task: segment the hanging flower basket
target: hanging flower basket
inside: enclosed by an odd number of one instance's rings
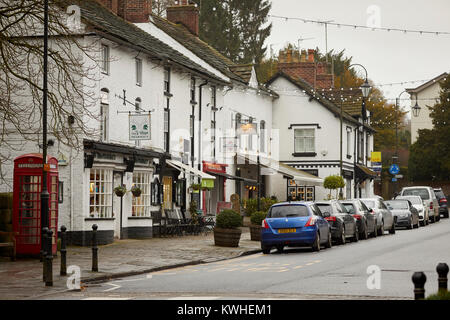
[[[114,188],[114,193],[119,197],[123,197],[127,191],[126,187],[123,185],[119,186],[118,186]]]
[[[191,186],[192,190],[200,190],[201,189],[201,185],[199,184],[192,184]]]
[[[131,191],[134,197],[140,197],[140,196],[142,192],[142,191],[139,187],[135,186],[134,185],[131,189]]]

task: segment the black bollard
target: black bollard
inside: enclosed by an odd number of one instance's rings
[[[415,272],[412,277],[412,280],[414,284],[414,296],[415,300],[420,300],[425,298],[425,288],[424,288],[426,280],[426,276],[425,273],[421,272]]]
[[[439,263],[436,268],[436,270],[438,274],[438,287],[440,292],[446,292],[448,287],[447,284],[448,281],[447,276],[449,269],[448,265],[445,263]]]
[[[42,231],[41,239],[43,243],[42,244],[41,256],[43,264],[43,282],[46,282],[46,265],[45,261],[47,246],[47,235],[48,229],[47,227],[43,227],[41,233]]]
[[[92,235],[92,271],[94,272],[98,272],[98,257],[97,238],[97,231],[98,227],[95,223],[92,227],[93,230]]]
[[[46,276],[45,285],[48,286],[53,286],[53,252],[52,247],[53,231],[50,227],[47,232],[47,246],[46,255],[44,263],[46,264]]]
[[[62,276],[66,276],[67,274],[66,255],[66,232],[67,228],[63,225],[62,227],[61,225],[61,250],[60,248],[61,256],[60,275]]]

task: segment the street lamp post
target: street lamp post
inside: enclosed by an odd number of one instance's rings
[[[48,32],[49,8],[48,0],[44,0],[44,41],[43,64],[43,111],[42,115],[43,137],[43,167],[42,186],[40,198],[41,202],[41,261],[44,259],[43,254],[46,249],[43,245],[43,234],[42,230],[49,227],[48,211],[49,195],[47,187],[47,113],[48,91]],[[50,243],[53,240],[49,239]]]
[[[363,99],[362,100],[362,112],[363,124],[366,120],[366,116],[365,99],[369,96],[371,88],[370,84],[368,82],[368,74],[366,69],[363,65],[359,64],[351,64],[348,69],[353,66],[359,66],[363,68],[365,72],[365,80],[363,84],[362,84],[360,88],[362,92]],[[343,138],[343,103],[341,97],[340,120],[340,174],[343,178],[343,161],[342,157],[343,151],[342,152]],[[355,176],[354,195],[356,199],[356,174]],[[356,154],[355,156],[354,162],[356,165]],[[355,149],[356,145],[357,139],[355,139]],[[355,138],[357,132],[355,130]],[[341,196],[342,194],[342,188],[341,190]]]

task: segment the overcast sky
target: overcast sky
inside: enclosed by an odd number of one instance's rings
[[[392,83],[433,78],[442,73],[450,71],[450,35],[429,35],[412,33],[377,31],[334,26],[328,25],[328,50],[334,49],[336,53],[344,49],[347,56],[353,56],[352,63],[359,63],[366,67],[370,79],[377,83]],[[450,0],[306,0],[272,0],[272,8],[270,14],[283,16],[325,21],[332,20],[336,23],[362,25],[379,20],[380,24],[383,28],[395,28],[430,31],[450,32]],[[269,48],[272,43],[275,54],[288,42],[297,44],[299,38],[315,38],[299,43],[302,49],[319,47],[320,51],[325,52],[325,27],[321,25],[292,20],[283,20],[271,17],[270,20],[273,24],[272,32],[266,43]],[[395,98],[406,88],[415,88],[424,82],[418,82],[413,84],[398,85],[380,87],[387,98]],[[367,12],[372,5],[379,8],[379,19],[376,13],[377,9]],[[409,94],[404,93],[401,99],[408,98]],[[406,101],[401,105],[410,106]]]

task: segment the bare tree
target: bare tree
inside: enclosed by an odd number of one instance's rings
[[[36,0],[0,0],[0,175],[0,179],[4,181],[2,166],[6,161],[10,161],[15,150],[21,150],[22,145],[31,143],[39,152],[39,145],[42,133],[43,77],[43,5],[44,1]],[[98,59],[98,51],[92,41],[87,41],[80,23],[79,7],[73,6],[68,7],[67,0],[49,0],[48,103],[48,133],[63,145],[80,150],[83,137],[95,133],[86,125],[89,118],[96,118],[95,110],[98,94],[95,90],[95,70]]]
[[[172,6],[176,4],[182,0],[153,0],[152,3],[152,12],[157,15],[162,17],[166,17],[166,11],[167,7]]]

